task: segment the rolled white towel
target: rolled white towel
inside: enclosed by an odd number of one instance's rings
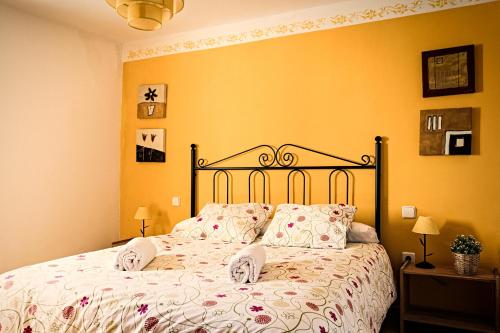
[[[149,239],[141,237],[133,239],[121,248],[118,252],[115,257],[114,264],[115,269],[123,271],[138,271],[142,270],[145,266],[153,260],[156,255],[156,247]]]
[[[257,244],[252,244],[242,249],[232,257],[229,263],[229,269],[230,281],[238,283],[256,283],[259,277],[262,268],[265,263],[266,255],[264,247]]]

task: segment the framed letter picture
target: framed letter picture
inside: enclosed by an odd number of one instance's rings
[[[165,157],[166,153],[165,146],[165,129],[136,129],[136,162],[165,162]]]
[[[422,69],[423,91],[423,97],[428,97],[470,93],[475,92],[474,44],[456,47],[429,51],[422,52]]]
[[[137,118],[142,119],[165,118],[166,116],[167,90],[167,84],[161,84],[149,85],[140,85],[138,89],[137,114]]]

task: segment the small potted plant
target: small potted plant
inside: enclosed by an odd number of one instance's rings
[[[472,275],[476,274],[479,264],[480,257],[480,253],[482,250],[482,245],[474,236],[470,235],[458,235],[455,239],[451,244],[451,251],[454,257],[454,266],[457,274],[464,275]]]

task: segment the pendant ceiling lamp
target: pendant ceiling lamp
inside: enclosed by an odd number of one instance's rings
[[[126,19],[129,26],[136,29],[148,31],[156,30],[162,27],[162,23],[169,20],[184,8],[184,0],[105,0],[109,5],[114,8],[119,15]]]

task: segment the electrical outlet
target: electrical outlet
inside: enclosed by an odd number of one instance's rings
[[[402,262],[404,262],[406,258],[406,257],[410,257],[411,258],[410,262],[411,264],[415,264],[415,253],[413,252],[402,252]]]

